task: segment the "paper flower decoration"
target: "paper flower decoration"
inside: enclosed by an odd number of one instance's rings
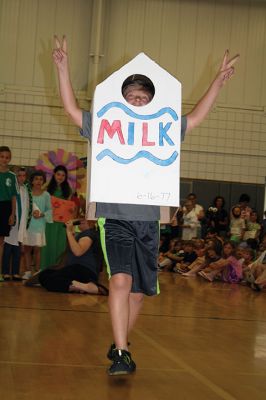
[[[45,172],[48,181],[52,178],[54,168],[59,165],[63,165],[67,168],[68,172],[68,181],[71,188],[75,191],[81,187],[80,181],[84,178],[86,174],[83,162],[72,152],[68,152],[62,149],[58,149],[54,151],[49,151],[40,155],[40,157],[37,161],[35,169],[41,170]]]

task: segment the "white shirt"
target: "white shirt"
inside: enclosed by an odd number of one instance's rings
[[[197,237],[197,229],[199,225],[199,223],[198,218],[196,214],[195,209],[193,209],[188,213],[183,215],[183,225],[187,225],[191,226],[187,228],[185,227],[182,228],[182,239],[185,240],[190,240],[195,237]]]
[[[22,243],[22,239],[26,230],[27,219],[29,206],[29,200],[28,193],[27,189],[25,185],[19,186],[19,187],[21,202],[21,218],[19,222],[18,213],[18,202],[16,205],[16,224],[11,228],[9,236],[5,237],[4,242],[14,246],[18,246],[20,241]]]

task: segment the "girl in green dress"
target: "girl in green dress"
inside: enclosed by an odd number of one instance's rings
[[[58,262],[61,255],[65,250],[67,241],[66,238],[66,231],[64,222],[59,222],[53,221],[53,224],[46,224],[46,246],[42,248],[41,257],[41,269],[44,269],[52,265],[54,265]],[[71,190],[70,186],[68,182],[68,172],[65,166],[59,165],[54,168],[53,175],[47,187],[47,191],[50,195],[61,199],[68,200],[71,195]]]

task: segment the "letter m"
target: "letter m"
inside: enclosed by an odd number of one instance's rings
[[[110,125],[109,121],[105,119],[104,118],[101,122],[101,123],[98,136],[97,143],[102,144],[104,143],[104,131],[106,131],[109,137],[112,138],[114,137],[115,133],[117,133],[119,140],[121,144],[125,144],[125,142],[122,131],[121,126],[121,121],[119,120],[114,120],[111,126]]]

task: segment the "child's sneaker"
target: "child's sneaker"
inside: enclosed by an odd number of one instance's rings
[[[22,277],[23,280],[28,280],[30,277],[31,279],[32,273],[31,271],[25,271],[24,275]]]
[[[24,279],[24,286],[42,286],[40,285],[39,276],[41,272],[41,270],[39,270],[39,271],[35,273],[27,279],[28,278],[21,278]]]
[[[114,360],[114,356],[116,348],[115,343],[112,343],[110,346],[110,347],[107,353],[107,358],[112,361]]]
[[[112,343],[110,346],[109,351],[108,349],[107,355],[106,355],[109,360],[113,361],[114,359],[115,352],[116,348],[115,343]],[[127,343],[129,347],[130,343],[130,342]]]
[[[108,372],[109,375],[122,375],[129,374],[133,373],[136,369],[136,365],[134,361],[132,360],[131,355],[128,351],[124,350],[116,349],[113,352],[113,364],[109,367]]]

